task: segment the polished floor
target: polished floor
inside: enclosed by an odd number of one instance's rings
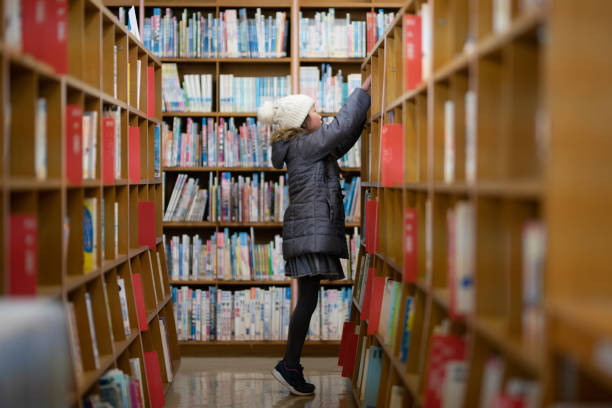
[[[166,395],[166,408],[210,407],[225,408],[233,407],[264,408],[352,408],[356,406],[353,401],[348,379],[341,377],[336,358],[327,358],[307,357],[302,359],[302,364],[305,368],[305,378],[316,386],[316,395],[309,397],[296,397],[289,395],[288,391],[273,378],[270,372],[278,360],[271,358],[183,358],[179,371]]]

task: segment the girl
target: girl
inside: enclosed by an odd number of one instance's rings
[[[321,279],[337,280],[345,278],[339,258],[349,258],[345,237],[345,219],[337,159],[343,156],[359,139],[370,104],[370,97],[367,92],[370,88],[371,77],[363,82],[361,89],[354,90],[331,124],[322,125],[321,116],[315,112],[313,99],[305,95],[290,95],[272,103],[268,102],[259,109],[258,116],[265,123],[275,123],[281,127],[272,134],[272,162],[275,168],[281,169],[286,162],[288,174],[289,205],[284,215],[283,232],[283,255],[286,262],[286,275],[298,279],[298,300],[289,323],[287,348],[284,357],[273,370],[274,377],[294,395],[309,395],[314,393],[315,386],[305,381],[300,360],[301,353],[312,315],[317,305]]]

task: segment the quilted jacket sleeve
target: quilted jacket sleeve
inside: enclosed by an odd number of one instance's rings
[[[313,133],[304,135],[298,139],[298,148],[303,157],[307,160],[312,161],[316,161],[321,159],[332,153],[339,157],[343,156],[358,139],[365,120],[367,111],[371,105],[370,96],[360,88],[357,88],[349,97],[343,107],[341,108],[336,117],[330,124],[324,125],[319,129]]]

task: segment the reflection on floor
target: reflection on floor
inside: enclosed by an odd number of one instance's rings
[[[337,358],[311,358],[302,358],[302,364],[305,368],[305,378],[316,386],[316,395],[309,397],[296,397],[289,395],[288,391],[274,379],[270,373],[277,360],[270,358],[183,358],[180,368],[166,397],[166,408],[216,407],[221,408],[239,407],[258,408],[319,408],[352,408],[356,406],[353,401],[348,379],[340,377],[340,369],[337,365]]]

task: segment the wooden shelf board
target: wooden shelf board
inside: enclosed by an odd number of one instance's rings
[[[131,115],[135,115],[140,117],[140,118],[144,120],[148,120],[149,119],[148,115],[144,112],[143,112],[136,108],[131,105],[129,105],[128,108],[128,110]]]
[[[97,382],[101,375],[102,375],[107,371],[114,361],[114,355],[104,355],[99,357],[100,362],[100,366],[98,369],[85,372],[77,381],[78,387],[78,395],[82,396]]]
[[[423,278],[417,278],[415,282],[414,281],[415,286],[421,290],[422,292],[426,294],[429,293],[429,289],[428,284]]]
[[[404,187],[406,190],[415,191],[427,191],[429,188],[429,184],[425,182],[404,182]]]
[[[352,280],[339,280],[333,281],[325,280],[321,280],[321,285],[330,286],[341,286],[354,285],[355,282]]]
[[[49,179],[41,180],[30,178],[10,177],[7,183],[8,188],[13,191],[44,191],[57,190],[61,189],[62,185],[62,179]]]
[[[127,103],[116,98],[103,92],[102,92],[101,96],[104,104],[111,104],[119,107],[123,109],[124,110],[128,110],[128,106]]]
[[[98,188],[102,186],[101,180],[99,179],[83,179],[81,187],[86,188]]]
[[[102,96],[100,90],[88,84],[83,81],[78,79],[71,76],[62,76],[63,79],[68,87],[82,92],[86,94],[86,96],[98,99]]]
[[[73,276],[69,275],[66,280],[67,291],[70,292],[81,286],[82,286],[93,280],[94,280],[102,274],[102,269],[96,268],[86,273],[81,275]]]
[[[246,280],[242,281],[236,280],[217,280],[217,285],[226,286],[250,286],[269,285],[288,286],[291,284],[291,280]]]
[[[469,186],[468,184],[459,182],[455,183],[445,183],[440,181],[436,181],[433,185],[433,190],[438,193],[457,194],[466,195],[473,191],[473,187]]]
[[[262,356],[276,356],[285,351],[286,345],[286,341],[268,340],[270,341],[179,341],[181,352],[181,356],[216,356],[220,355],[231,356],[251,356],[255,354]],[[307,340],[304,345],[302,356],[337,356],[339,351],[340,341],[315,341]]]
[[[348,58],[328,57],[303,57],[299,58],[299,63],[329,63],[327,64],[340,63],[361,64],[363,60],[362,58],[354,58],[346,57]]]
[[[163,243],[163,236],[159,236],[161,237],[156,237],[156,245],[158,245],[162,243]]]
[[[464,52],[463,53],[456,55],[446,64],[437,70],[435,72],[433,76],[433,82],[443,82],[448,80],[450,76],[454,75],[456,73],[467,70],[471,61],[469,53]]]
[[[469,316],[467,319],[468,325],[475,331],[491,342],[504,353],[513,360],[532,373],[537,376],[542,372],[543,362],[543,348],[538,345],[528,344],[518,337],[510,334],[506,329],[506,325],[503,319]]]
[[[226,58],[220,57],[202,58],[164,57],[160,59],[162,63],[187,63],[191,64],[196,63],[244,63],[260,63],[281,64],[290,63],[292,58],[284,57],[260,58]]]
[[[450,310],[450,290],[447,288],[436,288],[431,291],[432,297],[434,301],[443,308],[448,311]]]
[[[123,352],[130,346],[139,335],[139,332],[137,331],[132,330],[129,336],[125,340],[117,342],[116,340],[115,345],[115,350],[114,359],[118,359]]]
[[[63,292],[62,285],[40,285],[36,287],[36,294],[39,296],[43,296],[53,298],[61,298]]]
[[[258,172],[281,173],[286,173],[287,169],[286,168],[278,169],[271,167],[203,167],[197,166],[195,167],[163,167],[161,171],[168,172],[241,172]],[[340,167],[342,171],[348,173],[359,173],[362,169],[356,168]]]
[[[162,114],[162,118],[170,117],[219,117],[218,112],[163,112]]]
[[[169,285],[176,286],[186,285],[195,286],[215,286],[216,284],[216,280],[171,280]]]
[[[524,181],[509,181],[487,182],[477,182],[476,187],[475,185],[476,194],[482,196],[498,196],[510,198],[537,199],[541,199],[544,193],[544,188],[542,183],[538,181],[522,180]]]
[[[215,222],[163,222],[163,227],[178,228],[184,228],[203,227],[207,227],[214,228],[219,224]]]
[[[142,247],[129,249],[128,254],[128,258],[131,259],[147,251],[150,248],[147,246],[140,246]]]
[[[149,324],[150,324],[155,317],[159,314],[162,308],[166,306],[167,303],[171,300],[172,296],[171,294],[168,294],[162,301],[158,303],[155,309],[150,311],[147,311],[147,320]]]
[[[128,259],[127,255],[123,254],[119,254],[119,255],[116,259],[103,261],[102,269],[103,273],[105,273],[110,270],[122,264],[128,260]]]
[[[41,76],[58,81],[59,82],[61,78],[50,65],[31,56],[23,53],[18,50],[7,47],[3,47],[2,51],[11,65],[17,65],[23,68],[34,72]]]
[[[115,182],[114,186],[127,186],[129,183],[128,179],[116,179]]]
[[[354,296],[352,299],[353,305],[357,311],[358,311],[360,315],[361,313],[361,308],[359,304],[358,303],[357,298],[356,300]]]

